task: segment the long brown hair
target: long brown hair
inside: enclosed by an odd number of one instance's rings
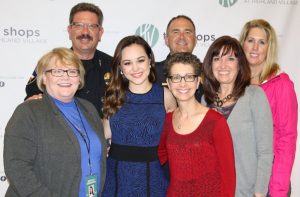
[[[155,68],[155,61],[153,52],[151,48],[147,42],[143,38],[139,36],[127,36],[122,39],[118,44],[115,50],[112,62],[112,69],[111,73],[112,77],[110,82],[107,88],[104,101],[103,112],[104,118],[108,118],[115,114],[122,106],[124,104],[126,91],[128,90],[129,83],[127,79],[121,75],[120,63],[122,58],[122,53],[123,49],[134,44],[139,45],[143,47],[147,55],[150,60],[150,66],[151,64],[150,73],[148,78],[151,83],[154,83],[156,79]]]
[[[246,88],[250,83],[251,71],[246,57],[242,47],[237,39],[233,38],[229,36],[222,36],[214,41],[211,46],[210,46],[204,59],[203,66],[204,79],[203,86],[205,98],[207,103],[210,104],[214,102],[215,96],[219,90],[220,84],[215,77],[212,70],[212,62],[214,57],[219,55],[223,56],[231,53],[232,52],[238,60],[238,73],[235,81],[233,90],[232,94],[233,98],[237,100],[240,97],[244,94]],[[222,54],[219,53],[222,51]]]

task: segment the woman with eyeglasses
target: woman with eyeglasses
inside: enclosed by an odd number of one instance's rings
[[[246,57],[240,44],[237,39],[227,36],[222,36],[214,41],[208,50],[203,62],[204,76],[205,76],[203,86],[204,90],[205,100],[208,106],[218,111],[226,117],[230,130],[234,146],[236,174],[236,186],[235,197],[261,197],[266,196],[268,189],[268,184],[271,173],[271,169],[273,156],[272,139],[272,116],[269,104],[267,98],[262,89],[257,86],[250,85],[250,80],[251,72]]]
[[[101,193],[106,175],[106,146],[103,128],[101,121],[95,108],[92,104],[85,100],[74,97],[75,92],[84,85],[84,69],[80,60],[70,49],[64,48],[56,48],[46,54],[39,60],[37,68],[37,85],[44,94],[43,98],[27,101],[18,106],[9,121],[5,129],[4,146],[4,164],[5,172],[9,181],[10,185],[5,196],[78,196],[83,197],[88,196],[90,187],[94,188],[94,193],[96,197]]]
[[[198,102],[195,97],[195,93],[200,83],[201,64],[199,59],[194,55],[190,53],[176,53],[171,55],[166,62],[167,82],[169,88],[177,100],[178,106],[175,111],[167,114],[163,131],[158,151],[160,161],[162,165],[169,165],[170,173],[170,181],[167,193],[167,197],[180,196],[204,196],[233,197],[235,190],[235,171],[233,145],[229,129],[225,118],[217,112],[206,107]]]

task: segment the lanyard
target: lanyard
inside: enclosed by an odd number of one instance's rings
[[[84,131],[84,134],[82,131],[80,127],[72,123],[72,121],[70,121],[64,113],[60,110],[61,113],[64,117],[71,125],[76,130],[83,140],[85,144],[88,154],[88,161],[90,173],[91,176],[92,174],[92,167],[90,155],[90,140],[84,124],[82,118],[81,114],[79,110],[76,102],[74,101],[78,115],[80,119],[81,124]]]

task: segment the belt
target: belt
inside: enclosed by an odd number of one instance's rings
[[[114,196],[116,197],[118,194],[118,161],[142,162],[146,162],[146,176],[147,192],[147,197],[150,197],[151,190],[150,187],[150,162],[153,161],[158,160],[158,153],[157,155],[158,146],[148,147],[129,146],[125,145],[116,144],[112,143],[110,147],[109,156],[110,157],[116,160],[117,160],[114,171],[114,175],[116,180],[115,185],[115,189]]]
[[[157,155],[158,146],[147,147],[131,146],[116,144],[112,143],[110,147],[109,156],[114,159],[117,160],[125,161],[138,162],[149,162],[153,161],[158,160],[158,153]]]

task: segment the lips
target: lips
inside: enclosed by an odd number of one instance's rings
[[[144,74],[141,72],[137,73],[134,73],[130,75],[134,78],[138,78],[142,76]]]
[[[179,45],[184,46],[188,44],[186,41],[182,40],[181,40],[176,43]]]
[[[260,54],[256,53],[251,52],[249,53],[251,57],[258,57],[259,55]]]
[[[190,90],[184,89],[183,90],[181,89],[177,91],[184,94],[188,92]]]
[[[177,89],[177,91],[183,94],[187,93],[189,90],[190,89]]]
[[[218,71],[218,74],[222,75],[226,75],[230,74],[230,71]]]
[[[73,85],[70,83],[59,83],[58,86],[61,87],[71,87]]]
[[[90,40],[91,39],[87,39],[83,38],[84,39],[79,39],[80,41],[85,42],[89,42]]]

